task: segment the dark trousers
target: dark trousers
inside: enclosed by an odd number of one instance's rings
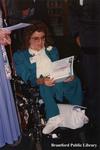
[[[100,56],[99,52],[98,54],[87,54],[83,52],[82,53],[80,59],[80,64],[81,76],[81,80],[82,80],[85,91],[85,105],[87,106],[89,114],[90,120],[94,121],[96,126],[99,126],[100,129]]]

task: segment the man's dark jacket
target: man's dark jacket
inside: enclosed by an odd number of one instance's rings
[[[97,49],[97,50],[100,49],[100,0],[83,0],[83,5],[80,5],[80,0],[70,0],[68,1],[69,9],[69,18],[70,26],[72,33],[73,36],[78,36],[78,35],[80,36],[81,46],[84,48]]]

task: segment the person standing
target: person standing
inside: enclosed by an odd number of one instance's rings
[[[2,28],[2,11],[0,11],[0,148],[6,145],[7,144],[15,144],[19,139],[21,135],[20,133],[20,129],[18,120],[17,115],[15,104],[11,87],[10,82],[11,74],[10,70],[7,55],[4,46],[5,45],[11,44],[10,33],[10,32],[5,29]]]
[[[94,125],[92,126],[96,126],[97,132],[98,133],[100,133],[100,1],[98,0],[70,0],[68,1],[69,11],[69,22],[72,35],[74,38],[77,44],[81,49],[80,63],[81,67],[81,73],[83,84],[85,86],[86,96],[86,100],[85,98],[87,109],[88,107],[88,113],[90,120],[90,122]]]

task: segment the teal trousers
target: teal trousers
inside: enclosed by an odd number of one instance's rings
[[[48,119],[55,116],[59,114],[59,111],[56,100],[62,102],[63,102],[64,99],[68,99],[67,100],[70,104],[77,105],[82,105],[83,97],[82,89],[81,88],[81,84],[79,78],[76,77],[74,80],[66,83],[65,82],[57,83],[53,86],[51,87],[43,85],[40,85],[40,94],[43,99],[44,103],[45,103],[45,107],[46,115],[47,119]]]

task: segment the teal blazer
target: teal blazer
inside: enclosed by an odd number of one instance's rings
[[[26,50],[22,50],[21,52],[21,50],[17,50],[14,54],[13,56],[15,68],[17,75],[20,76],[27,84],[27,81],[31,81],[32,86],[36,86],[37,85],[36,82],[36,63],[31,64],[29,58],[33,56],[28,52],[27,48]],[[45,49],[47,55],[51,60],[52,61],[58,60],[59,58],[59,56],[57,48],[53,47],[51,51],[47,51],[49,50]]]
[[[49,87],[45,85],[39,85],[40,93],[45,102],[49,99],[48,102],[48,109],[49,107],[49,103],[51,100],[53,95],[56,99],[62,102],[65,96],[69,101],[69,103],[79,105],[83,104],[82,103],[83,98],[82,93],[80,81],[77,77],[72,81],[67,83],[62,82],[58,83],[56,83],[54,87]],[[29,80],[34,88],[35,85],[36,86],[38,86],[36,82],[36,63],[31,64],[29,58],[33,56],[28,52],[27,48],[26,50],[20,51],[19,50],[15,52],[13,56],[14,62],[16,73],[19,76],[27,83]],[[45,49],[47,56],[52,60],[50,61],[55,61],[59,59],[59,54],[57,48],[53,47],[52,50],[48,51],[49,50]]]

